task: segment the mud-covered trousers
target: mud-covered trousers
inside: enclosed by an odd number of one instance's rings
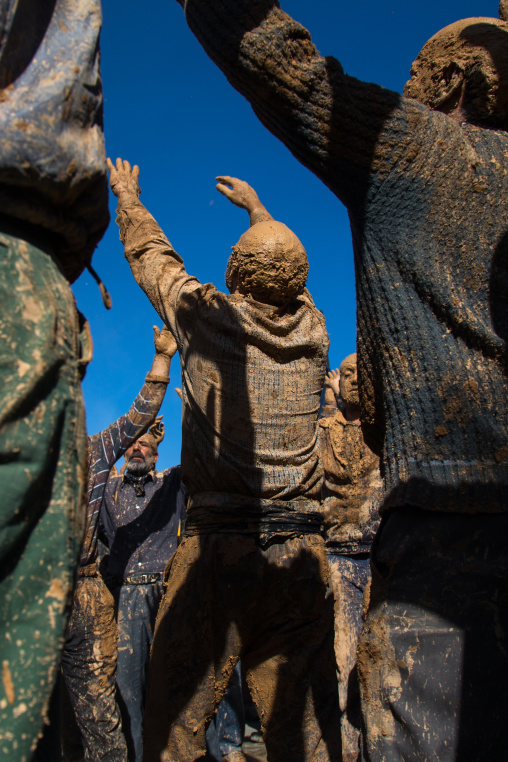
[[[507,550],[508,514],[480,514],[468,515],[429,511],[406,507],[393,511],[383,519],[372,549],[372,584],[370,608],[357,653],[362,696],[362,709],[366,730],[366,759],[373,761],[418,760],[433,762],[508,760],[508,554]]]
[[[186,536],[174,555],[166,572],[167,586],[158,614],[151,657],[144,731],[144,762],[197,760],[205,753],[205,729],[224,693],[236,663],[241,656],[250,690],[259,712],[270,762],[337,762],[341,759],[340,736],[340,717],[333,645],[333,597],[327,589],[329,570],[322,538],[313,534],[289,539],[278,538],[265,548],[251,537],[213,533],[201,536]]]
[[[333,590],[335,606],[335,653],[337,666],[341,715],[342,762],[356,762],[360,755],[360,738],[361,718],[360,697],[356,664],[356,653],[359,637],[363,623],[364,599],[364,592],[370,579],[370,566],[368,554],[360,556],[348,556],[327,551],[330,568],[330,583]]]
[[[124,735],[127,741],[129,762],[141,762],[143,745],[142,740],[143,723],[149,655],[153,638],[156,616],[162,596],[162,581],[153,583],[136,585],[128,584],[117,586],[112,589],[116,607],[118,631],[118,656],[116,680],[118,689]]]
[[[68,624],[62,658],[62,671],[82,740],[85,762],[127,762],[127,749],[121,726],[120,711],[116,701],[116,690],[117,632],[113,596],[100,576],[85,576],[78,579],[74,595],[71,617]],[[64,746],[64,760],[67,753]]]
[[[80,359],[78,317],[70,288],[48,250],[28,234],[26,238],[3,232],[7,227],[1,223],[0,228],[0,492],[0,622],[0,665],[2,676],[0,687],[0,759],[15,761],[28,760],[43,725],[43,719],[58,671],[61,646],[69,610],[69,603],[84,525],[83,495],[86,448],[83,404],[80,383]]]

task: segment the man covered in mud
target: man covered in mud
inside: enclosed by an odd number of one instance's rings
[[[124,734],[127,741],[129,762],[142,762],[142,732],[149,656],[157,612],[162,596],[162,582],[164,568],[176,549],[183,506],[179,465],[157,472],[158,448],[164,437],[164,424],[152,427],[125,451],[125,466],[120,475],[109,475],[101,510],[101,517],[109,547],[105,580],[114,597],[118,632],[118,653],[116,678]]]
[[[2,573],[0,583],[0,656],[3,678],[0,688],[0,755],[10,760],[28,759],[39,735],[57,673],[62,639],[69,612],[69,600],[83,533],[86,450],[84,414],[80,380],[90,356],[82,316],[78,316],[70,286],[88,264],[109,220],[105,158],[102,127],[102,92],[99,64],[100,0],[24,0],[0,0],[0,243],[0,387],[0,540]]]
[[[320,421],[320,451],[324,474],[322,495],[327,556],[330,564],[330,579],[335,601],[335,653],[337,665],[341,711],[342,762],[354,762],[359,758],[361,717],[359,688],[356,665],[356,651],[364,614],[364,595],[370,579],[369,557],[373,539],[379,524],[379,507],[381,502],[383,487],[379,469],[379,459],[365,443],[361,427],[356,354],[351,354],[343,360],[338,371],[329,371],[325,383],[325,403]],[[338,409],[336,395],[342,405]]]
[[[144,739],[144,761],[199,759],[205,751],[205,730],[240,656],[260,715],[269,759],[273,762],[292,760],[340,760],[339,713],[333,649],[333,599],[325,591],[328,575],[319,508],[322,473],[318,456],[317,419],[329,345],[324,318],[305,289],[308,267],[306,252],[293,232],[270,216],[251,187],[236,178],[220,177],[217,189],[249,214],[251,226],[232,249],[226,275],[229,296],[187,274],[182,260],[139,199],[138,169],[119,159],[110,165],[112,190],[118,197],[117,220],[127,259],[137,281],[175,335],[181,360],[183,389],[182,478],[189,492],[185,537],[167,569],[167,587],[158,615],[151,656]]]
[[[115,684],[117,653],[117,631],[114,613],[114,602],[98,568],[98,535],[100,510],[109,473],[116,460],[152,425],[163,401],[168,383],[171,359],[176,351],[176,342],[167,327],[160,331],[154,326],[155,357],[144,384],[128,412],[102,431],[87,438],[88,454],[88,476],[86,529],[81,551],[80,566],[62,656],[62,671],[81,736],[85,762],[127,762],[127,749],[115,696]],[[66,758],[65,735],[63,753]]]
[[[181,0],[189,26],[232,84],[249,99],[260,120],[348,207],[355,257],[357,300],[359,387],[365,440],[381,458],[381,471],[386,483],[382,522],[373,546],[371,606],[357,652],[369,759],[480,759],[504,757],[508,743],[508,727],[498,719],[508,714],[508,555],[504,544],[508,529],[508,416],[507,399],[508,335],[508,12],[502,2],[502,20],[481,17],[460,21],[440,31],[426,44],[414,63],[403,95],[346,76],[338,60],[319,55],[307,30],[284,13],[276,0]]]

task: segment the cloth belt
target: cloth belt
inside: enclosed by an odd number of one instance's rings
[[[106,581],[108,587],[116,587],[124,585],[139,585],[152,584],[163,580],[163,572],[154,572],[150,573],[143,573],[131,575],[123,578],[117,577],[107,578]]]
[[[269,542],[279,536],[292,536],[304,534],[321,534],[323,519],[323,515],[316,511],[299,511],[277,506],[242,506],[241,508],[201,506],[195,506],[188,512],[185,528],[185,536],[202,535],[211,533],[240,534],[250,536],[265,542]]]

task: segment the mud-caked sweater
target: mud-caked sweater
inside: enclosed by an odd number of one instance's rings
[[[328,551],[348,555],[355,555],[369,552],[380,521],[379,510],[384,490],[379,468],[379,459],[365,443],[362,430],[359,424],[347,420],[341,410],[325,406],[320,421],[320,452],[324,473],[324,481],[322,490],[325,538]]]
[[[288,146],[295,156],[324,182],[348,208],[353,240],[357,286],[358,362],[363,425],[368,444],[379,454],[387,490],[384,507],[411,505],[427,509],[467,512],[496,512],[508,510],[508,351],[508,134],[457,122],[399,94],[345,75],[338,60],[318,54],[307,31],[281,10],[275,0],[186,0],[186,19],[207,52],[237,89],[248,98],[261,121]]]
[[[57,0],[45,2],[41,0],[0,0],[0,133],[2,137],[0,156],[0,226],[4,229],[42,237],[56,256],[68,280],[73,282],[86,266],[109,221],[105,156],[102,124],[103,114],[102,87],[99,68],[99,36],[101,24],[100,0]]]
[[[263,304],[240,294],[224,294],[211,284],[202,284],[186,272],[182,261],[152,216],[138,200],[118,205],[117,218],[126,255],[136,280],[176,339],[180,356],[183,391],[182,453],[181,457],[182,479],[189,493],[188,510],[222,507],[226,510],[251,507],[270,510],[279,506],[284,510],[314,511],[318,509],[323,475],[319,460],[317,426],[321,389],[324,380],[329,342],[324,318],[307,292],[284,308]]]

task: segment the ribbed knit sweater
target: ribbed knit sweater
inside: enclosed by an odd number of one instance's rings
[[[469,512],[496,512],[508,510],[507,341],[508,331],[508,134],[457,122],[399,94],[347,77],[336,59],[320,57],[306,30],[281,11],[274,0],[186,0],[185,9],[190,28],[236,89],[248,98],[262,123],[286,144],[293,154],[325,183],[348,208],[353,239],[356,273],[360,392],[366,441],[380,456],[387,489],[384,507],[411,505],[430,509]]]

